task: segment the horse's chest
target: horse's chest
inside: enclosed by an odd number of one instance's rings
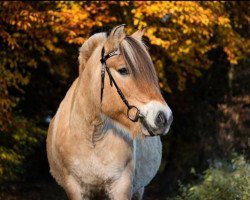
[[[112,151],[103,149],[101,150],[94,150],[87,156],[75,158],[72,164],[71,169],[72,172],[77,178],[80,181],[84,184],[99,185],[116,179],[119,178],[127,166],[127,164],[131,161],[132,157],[128,152],[128,150],[123,152]]]

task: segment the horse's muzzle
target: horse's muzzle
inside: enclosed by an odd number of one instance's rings
[[[144,134],[147,136],[157,136],[166,135],[169,130],[173,120],[173,116],[172,113],[168,120],[165,116],[164,116],[161,114],[159,114],[155,120],[156,128],[152,127],[149,123],[148,124],[145,118],[140,118],[140,123],[142,124],[143,128],[145,128],[149,134],[149,135]]]
[[[169,130],[173,120],[173,117],[171,109],[165,104],[161,104],[157,102],[152,102],[147,105],[146,105],[140,110],[142,113],[143,117],[139,119],[142,126],[142,131],[144,135],[154,136],[159,135],[166,135]]]

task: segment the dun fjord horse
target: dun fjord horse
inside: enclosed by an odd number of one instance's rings
[[[172,112],[161,95],[155,70],[150,57],[141,40],[144,31],[140,30],[129,36],[125,35],[124,26],[120,25],[114,28],[109,34],[105,32],[93,34],[80,48],[79,63],[80,61],[79,76],[72,84],[50,124],[47,139],[47,152],[51,174],[64,189],[71,200],[92,199],[97,193],[102,193],[115,200],[142,199],[144,188],[152,179],[155,175],[161,162],[162,146],[159,136],[167,133],[172,121]]]

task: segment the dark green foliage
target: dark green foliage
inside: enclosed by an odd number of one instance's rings
[[[22,117],[15,117],[7,132],[1,132],[0,142],[1,146],[0,147],[0,182],[9,181],[13,181],[21,178],[24,173],[27,173],[26,168],[30,161],[26,159],[34,154],[36,148],[42,145],[42,143],[45,139],[46,135],[46,131],[39,128],[30,120],[28,120]]]
[[[203,179],[200,183],[186,186],[182,185],[180,187],[180,194],[172,200],[205,200],[203,199],[210,200],[250,200],[250,163],[247,162],[243,156],[235,156],[231,162],[225,162],[218,160],[214,162],[214,166],[207,169],[204,173]]]

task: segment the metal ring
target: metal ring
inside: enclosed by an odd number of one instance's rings
[[[133,122],[137,122],[141,115],[139,109],[135,106],[130,106],[127,111],[127,115],[129,119]],[[134,118],[131,117],[129,113],[134,107],[136,110],[137,110]]]

